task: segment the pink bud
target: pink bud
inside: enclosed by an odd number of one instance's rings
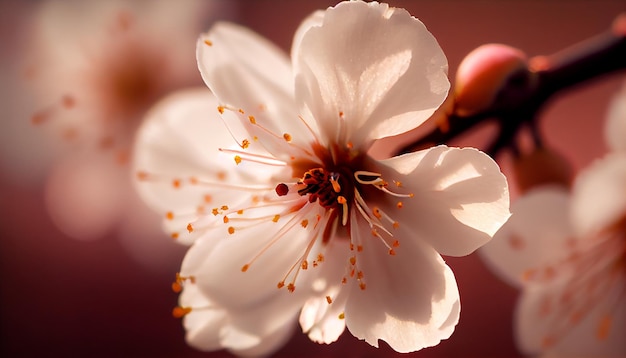
[[[475,49],[466,56],[457,70],[455,88],[455,111],[457,115],[462,116],[472,115],[489,107],[493,102],[496,95],[511,75],[521,70],[527,70],[527,57],[522,51],[506,45],[498,44],[485,44]]]

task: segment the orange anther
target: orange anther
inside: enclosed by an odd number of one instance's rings
[[[328,304],[331,304],[332,302],[332,298],[330,296],[326,296],[326,300]]]
[[[182,290],[182,285],[178,282],[173,282],[171,286],[173,292],[178,293],[180,293]]]
[[[167,212],[166,215],[166,219],[171,220],[175,219],[174,218],[174,216],[173,212],[169,211],[171,212]]]
[[[242,158],[238,155],[237,154],[234,158],[234,160],[237,165],[241,163],[242,162]]]
[[[230,208],[226,205],[222,205],[224,206],[221,206],[221,210],[224,210],[225,211],[229,209]]]
[[[225,109],[225,107],[223,106],[218,106],[217,109],[220,114],[223,114]]]
[[[229,218],[226,216],[223,217],[223,222],[226,223],[230,222],[229,221]]]
[[[181,318],[192,311],[193,310],[189,307],[182,307],[178,306],[173,309],[172,314],[175,318]]]
[[[295,285],[293,283],[289,283],[287,286],[288,291],[290,292],[294,292],[295,290]]]
[[[248,118],[251,124],[256,124],[256,120],[254,116],[250,115],[249,117],[248,115]]]
[[[195,230],[194,229],[191,223],[190,222],[187,226],[187,229],[189,233],[191,233]]]
[[[339,319],[345,319],[345,313],[340,313],[338,316]]]
[[[277,288],[281,289],[279,288],[281,288],[285,286],[285,285],[284,281],[280,281],[279,283],[278,281]]]
[[[249,264],[246,264],[242,266],[241,270],[242,272],[246,272],[249,268]]]
[[[147,180],[149,176],[149,174],[147,172],[143,171],[139,171],[136,173],[138,181],[139,180]]]
[[[289,133],[285,133],[284,132],[283,137],[287,142],[291,142],[292,138],[292,137]]]
[[[204,44],[206,44],[208,46],[212,46],[213,44],[210,40],[206,39],[204,40]]]
[[[302,220],[301,225],[304,229],[305,228],[308,226],[308,221],[309,220],[306,219]]]
[[[366,288],[366,284],[364,282],[360,282],[359,285],[359,286],[361,290],[365,290]]]
[[[398,209],[401,209],[403,206],[403,202],[399,201],[396,206],[397,206]]]
[[[231,235],[235,233],[235,228],[231,226],[228,228],[228,233],[231,234]]]
[[[276,223],[277,222],[279,221],[280,217],[280,215],[275,215],[272,220],[272,221]]]
[[[174,179],[172,182],[173,187],[177,189],[180,188],[181,184],[181,183],[180,179]]]
[[[307,260],[303,260],[301,266],[301,267],[303,270],[307,270],[308,268],[308,262]]]
[[[63,107],[67,109],[70,109],[74,107],[76,103],[76,102],[74,97],[70,95],[64,95],[61,102]]]
[[[170,235],[172,239],[178,239],[179,235],[178,233],[174,232],[175,233],[171,233],[171,235]]]

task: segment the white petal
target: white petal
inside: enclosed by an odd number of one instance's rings
[[[205,88],[178,92],[165,99],[154,107],[148,114],[137,135],[134,156],[134,172],[138,191],[146,203],[161,214],[164,219],[167,213],[173,213],[164,221],[168,234],[177,234],[181,242],[189,242],[206,232],[199,230],[189,233],[186,227],[204,214],[205,221],[212,219],[219,221],[223,218],[210,215],[212,208],[219,208],[225,205],[233,207],[251,199],[253,195],[261,195],[264,191],[255,189],[264,188],[265,192],[274,190],[268,184],[268,178],[278,172],[282,168],[246,162],[236,165],[233,154],[219,151],[222,149],[240,149],[231,136],[225,125],[214,110],[217,105],[214,96]]]
[[[610,105],[605,127],[605,137],[607,142],[612,149],[618,151],[626,151],[626,85],[624,85],[622,89],[614,97]]]
[[[277,157],[288,159],[288,152],[293,151],[282,137],[286,133],[290,133],[292,142],[304,145],[312,141],[313,137],[297,114],[293,94],[293,77],[288,58],[275,46],[252,31],[234,24],[218,23],[198,40],[196,57],[201,74],[205,82],[218,98],[220,104],[232,109],[250,133],[259,138],[259,142]],[[258,125],[250,124],[249,115],[253,115]],[[239,108],[245,113],[239,113]]]
[[[193,307],[192,311],[184,317],[183,322],[186,332],[186,339],[189,345],[197,349],[205,351],[209,351],[221,349],[220,336],[220,330],[228,321],[228,316],[227,312],[214,306],[202,293],[195,285],[185,285],[184,289],[180,296],[179,301],[181,307]]]
[[[376,239],[372,239],[370,227],[363,221],[353,216],[352,221],[353,236],[363,244],[363,251],[355,253],[357,270],[363,272],[363,282],[367,285],[363,291],[354,279],[350,279],[351,287],[345,314],[347,327],[354,336],[364,340],[374,346],[378,346],[379,338],[385,341],[397,352],[410,352],[438,344],[441,340],[449,337],[458,321],[460,309],[459,294],[453,273],[436,252],[420,240],[402,240],[395,256],[389,255],[386,247]]]
[[[597,233],[617,223],[617,221],[626,217],[626,153],[615,152],[596,162],[586,169],[578,174],[572,190],[572,221],[577,232],[581,236]]]
[[[565,257],[574,237],[569,215],[570,197],[566,189],[559,186],[545,186],[530,191],[524,196],[518,199],[512,206],[512,216],[495,235],[493,239],[478,251],[489,266],[505,280],[511,284],[516,285],[524,284],[524,275],[537,267],[541,267]]]
[[[447,61],[440,47],[421,22],[402,9],[389,8],[387,4],[356,2],[341,3],[325,12],[323,24],[309,28],[303,35],[293,59],[296,78],[296,97],[303,114],[310,114],[319,125],[327,139],[339,139],[366,146],[374,139],[400,134],[414,128],[424,122],[444,100],[450,87],[447,78]]]
[[[279,296],[286,296],[295,299],[306,292],[299,287],[306,288],[310,279],[309,270],[300,272],[297,279],[295,292],[288,293],[286,287],[277,290],[277,284],[283,280],[293,265],[299,265],[299,260],[310,241],[311,231],[303,228],[300,224],[302,217],[292,213],[280,218],[279,222],[273,222],[270,217],[251,226],[236,230],[234,234],[216,238],[205,238],[200,241],[221,240],[210,253],[199,257],[195,274],[198,284],[207,295],[218,304],[233,309],[242,309],[274,299]],[[309,212],[312,217],[322,208],[315,203],[308,206],[314,210]],[[244,265],[249,265],[248,270],[243,270]],[[287,285],[290,280],[285,280]]]
[[[299,321],[303,330],[313,342],[329,344],[337,340],[345,328],[345,320],[339,317],[344,311],[349,290],[342,289],[341,279],[344,272],[348,256],[348,240],[332,240],[328,245],[326,252],[325,262],[320,269],[319,275],[313,283],[314,296],[307,300],[302,309]]]
[[[381,205],[392,218],[399,222],[399,229],[404,237],[418,237],[434,247],[440,254],[455,256],[467,255],[486,243],[510,216],[508,184],[495,161],[480,151],[470,148],[462,149],[439,146],[430,149],[381,161],[378,169],[389,183],[393,180],[402,182],[402,193],[410,192],[415,196],[394,201],[389,195]],[[404,206],[400,209],[396,208],[397,201],[402,201]]]
[[[220,242],[219,240],[203,239],[196,241],[186,256],[180,274],[185,277],[193,277],[193,281],[186,280],[179,304],[183,307],[192,307],[192,311],[185,317],[185,327],[187,331],[187,340],[196,348],[206,350],[227,349],[239,355],[262,355],[269,354],[283,345],[294,330],[296,317],[304,299],[300,293],[289,294],[279,290],[270,282],[264,282],[273,288],[274,295],[261,297],[251,294],[240,297],[235,308],[229,304],[221,304],[211,298],[211,292],[206,292],[203,273],[207,260],[211,260]]]

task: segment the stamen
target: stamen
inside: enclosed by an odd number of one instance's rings
[[[210,40],[206,39],[205,38],[204,43],[205,45],[209,46],[213,46],[213,44]]]
[[[240,164],[242,160],[273,166],[284,166],[287,164],[284,162],[276,159],[272,157],[258,154],[229,149],[223,148],[219,148],[219,152],[230,153],[235,154],[235,163]]]

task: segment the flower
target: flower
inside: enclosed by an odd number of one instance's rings
[[[41,131],[57,139],[57,146],[51,146],[50,151],[56,151],[55,162],[46,181],[46,203],[49,214],[59,229],[72,238],[90,240],[101,238],[114,229],[119,229],[121,242],[129,253],[140,262],[156,268],[163,265],[163,260],[171,256],[176,246],[153,238],[164,235],[158,230],[149,231],[160,221],[135,194],[129,174],[129,157],[135,132],[145,113],[160,97],[175,89],[199,83],[193,57],[196,37],[202,23],[215,8],[210,2],[186,1],[177,4],[161,1],[46,1],[40,3],[33,17],[33,33],[29,43],[30,64],[26,70],[27,79],[32,88],[37,110],[32,116],[32,122]]]
[[[225,348],[239,354],[267,354],[279,348],[291,334],[296,320],[314,342],[331,343],[347,328],[355,336],[377,347],[379,338],[401,353],[435,345],[452,334],[460,313],[459,293],[453,274],[440,255],[465,256],[486,242],[509,217],[507,181],[493,160],[477,150],[439,147],[378,161],[367,154],[374,140],[406,132],[424,122],[444,100],[449,88],[446,59],[437,42],[421,22],[402,9],[391,8],[385,4],[350,1],[310,15],[297,30],[292,49],[292,65],[283,53],[248,29],[220,22],[198,40],[197,57],[202,77],[215,96],[197,89],[175,94],[151,110],[136,139],[135,164],[138,188],[145,201],[163,215],[165,229],[179,242],[191,244],[173,288],[182,292],[175,316],[183,316],[189,344],[204,351]]]
[[[496,234],[493,240],[481,249],[481,253],[491,268],[508,282],[521,288],[522,292],[515,313],[515,332],[517,343],[521,350],[529,354],[544,353],[551,356],[625,356],[626,350],[623,339],[626,329],[626,156],[621,144],[626,136],[626,115],[623,98],[614,101],[607,124],[607,140],[613,151],[578,174],[570,194],[565,186],[541,186],[533,189],[513,204],[511,218]]]

